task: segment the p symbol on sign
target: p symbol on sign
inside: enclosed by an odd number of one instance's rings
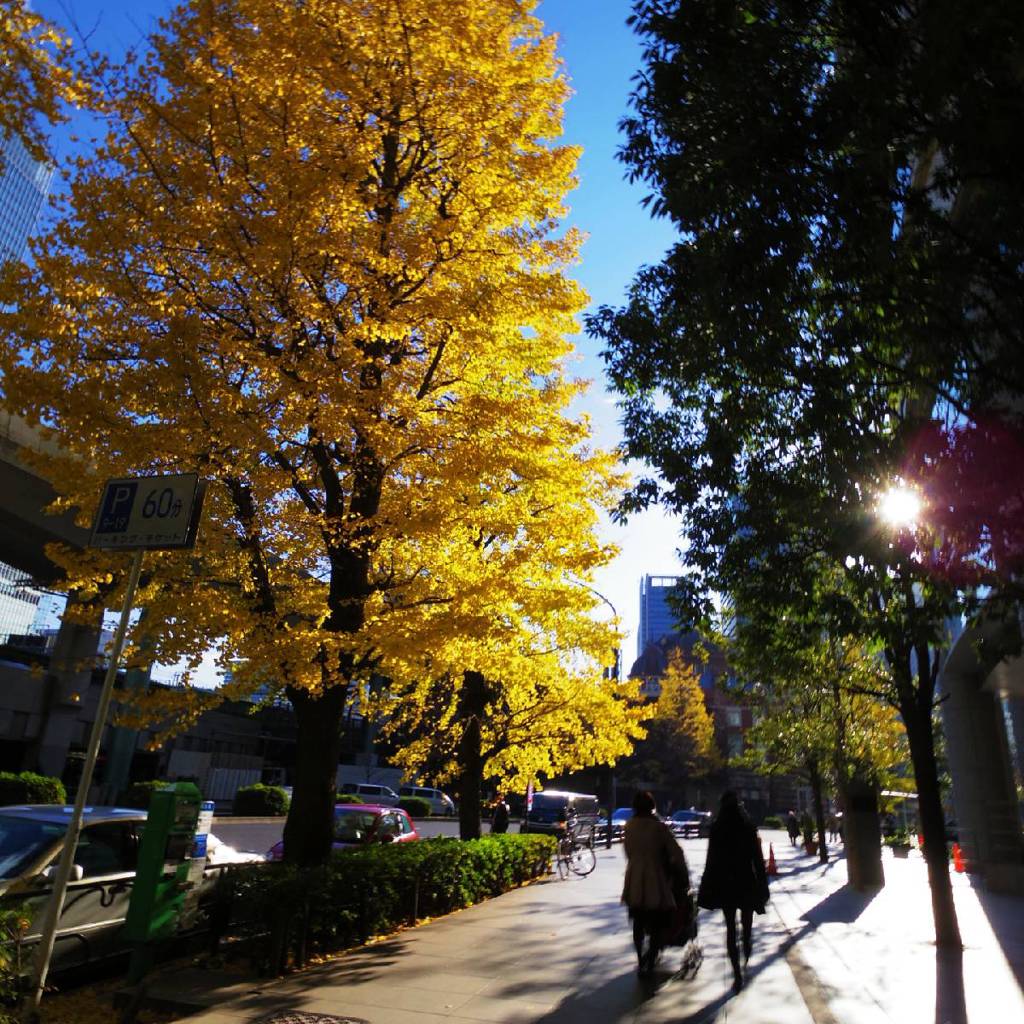
[[[111,532],[122,532],[127,529],[130,513],[133,506],[137,489],[137,482],[124,482],[108,488],[100,517],[98,529],[100,533]]]

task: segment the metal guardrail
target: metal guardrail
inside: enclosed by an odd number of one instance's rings
[[[69,971],[126,954],[132,948],[128,942],[118,941],[117,933],[125,919],[124,914],[92,921],[70,928],[61,928],[60,923],[80,904],[93,897],[99,909],[112,908],[119,897],[129,894],[134,884],[134,872],[70,883],[58,923],[57,943],[60,951],[55,957],[54,972]],[[182,930],[180,937],[198,937],[211,932],[209,916],[216,902],[215,887],[225,875],[240,868],[259,868],[260,862],[208,865],[204,871],[204,880],[199,892],[197,924]],[[35,901],[40,909],[53,892],[52,886],[38,886],[0,896],[0,909],[11,909]],[[19,974],[29,970],[33,950],[42,937],[39,929],[32,932],[31,928],[13,940],[15,961],[19,966]],[[62,955],[69,942],[81,944],[83,956]],[[38,909],[32,916],[37,919],[41,917]],[[122,906],[126,914],[128,904],[126,900]]]

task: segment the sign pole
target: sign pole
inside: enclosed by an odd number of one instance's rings
[[[144,549],[140,547],[134,551],[118,625],[90,737],[87,754],[72,813],[44,920],[42,934],[35,960],[33,986],[30,1006],[33,1016],[38,1009],[45,985],[55,940],[56,932],[72,868],[84,810],[96,762],[126,634],[130,614],[141,571]]]

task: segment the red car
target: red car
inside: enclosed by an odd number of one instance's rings
[[[350,804],[337,804],[334,810],[334,834],[333,851],[366,846],[379,842],[384,843],[414,841],[420,838],[409,815],[400,808],[378,805]],[[266,856],[269,861],[280,861],[283,857],[283,839],[273,846]]]

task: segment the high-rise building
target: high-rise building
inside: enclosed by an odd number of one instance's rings
[[[19,139],[12,136],[6,139],[0,139],[0,263],[21,257],[48,193],[54,167],[34,161]],[[29,633],[38,612],[41,595],[18,569],[0,562],[0,642],[6,642],[8,636]]]
[[[0,643],[6,643],[9,636],[27,633],[36,616],[40,598],[40,592],[31,587],[25,579],[23,573],[0,561]]]
[[[53,173],[53,167],[34,160],[17,137],[13,136],[7,139],[0,138],[0,163],[3,167],[0,177],[0,262],[21,257],[47,197]]]
[[[647,645],[658,640],[663,636],[678,633],[674,614],[667,603],[667,597],[676,583],[678,576],[657,576],[648,574],[642,578],[640,586],[640,616],[637,643],[637,658],[641,657]]]

